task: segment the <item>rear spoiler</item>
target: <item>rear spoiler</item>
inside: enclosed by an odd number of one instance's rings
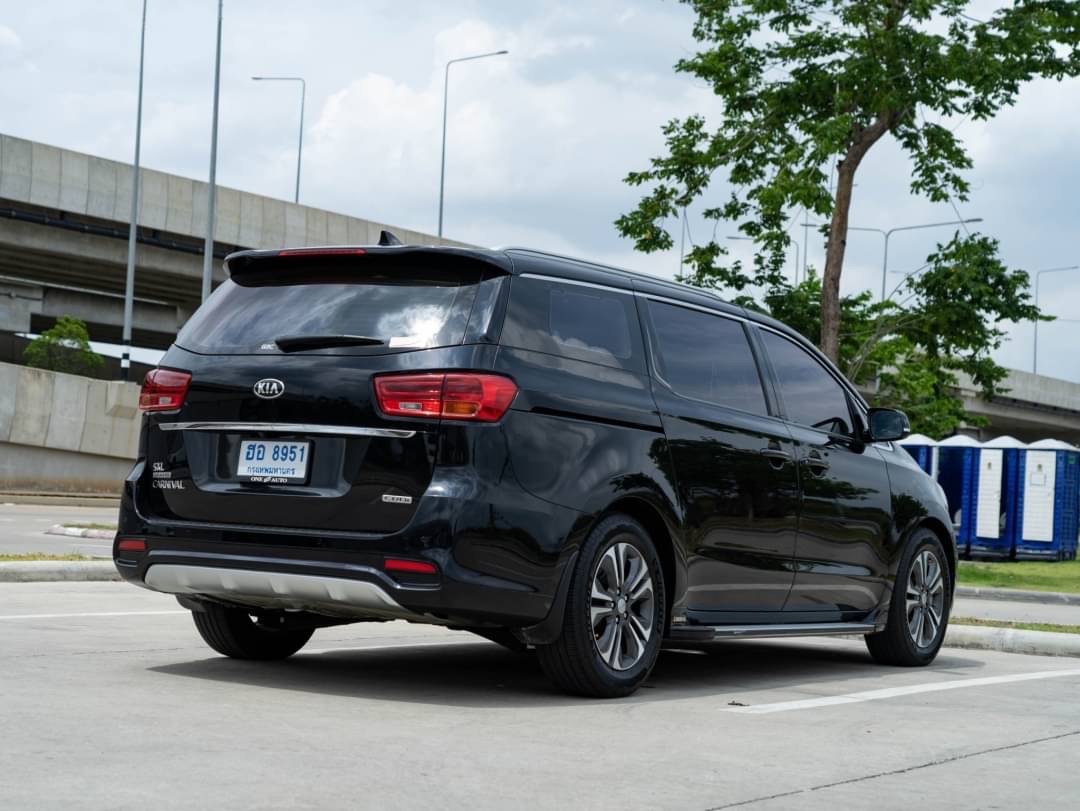
[[[438,262],[438,267],[449,269],[479,262],[498,272],[513,273],[514,264],[510,257],[501,251],[486,251],[482,248],[438,247],[431,245],[405,245],[392,231],[379,231],[378,245],[335,245],[283,248],[278,251],[238,251],[225,257],[225,272],[232,276],[297,269],[297,260],[321,270],[343,270],[357,260],[378,263],[380,270],[390,270],[393,265],[406,265],[420,259]]]
[[[395,266],[404,267],[422,261],[433,267],[448,269],[482,266],[493,275],[513,273],[513,263],[509,256],[501,251],[461,247],[404,245],[390,232],[382,231],[379,244],[370,246],[324,246],[291,248],[276,250],[251,250],[235,252],[224,258],[224,269],[229,276],[234,278],[297,268],[298,263],[322,270],[344,270],[352,264],[374,262],[381,270],[390,270]]]

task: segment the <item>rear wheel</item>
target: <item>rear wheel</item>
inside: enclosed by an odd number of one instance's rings
[[[925,666],[934,660],[943,642],[951,606],[949,575],[944,550],[939,539],[931,531],[921,531],[912,540],[899,568],[892,598],[887,626],[882,632],[866,635],[866,644],[873,658],[880,663],[901,666]]]
[[[652,540],[641,525],[628,516],[613,515],[600,522],[592,531],[584,544],[572,575],[561,634],[554,643],[537,647],[537,654],[542,667],[555,684],[569,693],[593,697],[619,697],[631,694],[645,681],[656,662],[665,627],[665,594],[662,570]]]
[[[287,658],[302,648],[312,636],[314,629],[279,628],[272,618],[255,618],[245,610],[206,603],[201,610],[192,611],[195,626],[206,643],[217,652],[233,658],[256,660],[270,660]]]

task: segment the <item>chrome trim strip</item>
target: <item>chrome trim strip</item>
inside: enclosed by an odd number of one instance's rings
[[[629,288],[621,288],[614,286],[600,283],[588,282],[563,277],[559,277],[529,272],[519,274],[519,277],[575,286],[591,288],[602,290],[606,292],[612,292],[633,295],[634,291]]]
[[[379,428],[356,426],[342,426],[296,423],[221,422],[176,422],[174,423],[159,423],[158,428],[165,431],[224,431],[315,434],[320,435],[357,436],[392,438],[412,438],[417,432],[413,430]]]
[[[403,607],[379,585],[367,581],[302,574],[160,563],[148,567],[144,582],[149,588],[165,593],[215,597],[232,603],[259,608],[305,610],[330,616],[347,617],[376,617],[417,619],[422,616]]]
[[[671,628],[672,637],[682,640],[718,638],[762,638],[830,635],[867,634],[876,631],[876,626],[871,623],[811,623],[803,624],[750,625],[713,626],[692,626],[682,625]]]
[[[681,307],[728,319],[742,323],[758,323],[738,314],[700,304],[667,297],[647,291],[635,291],[636,297]],[[717,304],[728,304],[728,306],[735,306],[719,300]]]

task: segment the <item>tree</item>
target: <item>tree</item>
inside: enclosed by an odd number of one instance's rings
[[[955,396],[960,372],[969,376],[985,397],[996,395],[1007,371],[993,361],[991,354],[1005,338],[1000,322],[1049,318],[1039,315],[1030,298],[1027,273],[1009,271],[996,257],[997,243],[985,237],[962,238],[957,236],[928,256],[925,269],[908,277],[900,287],[901,302],[873,302],[870,292],[840,298],[843,328],[838,338],[840,368],[857,385],[874,388],[869,397],[873,405],[900,408],[908,414],[915,431],[939,438],[953,433],[961,424],[980,425],[981,419],[965,413],[962,400]],[[821,333],[820,280],[812,275],[797,287],[773,287],[756,306],[793,327],[814,341]]]
[[[31,342],[24,350],[24,359],[29,366],[60,372],[84,375],[91,375],[99,370],[103,364],[103,358],[91,349],[86,324],[79,319],[62,315],[53,326]]]
[[[752,270],[723,262],[727,251],[714,241],[692,248],[687,259],[695,275],[709,275],[736,292],[752,284],[768,288],[783,284],[780,270],[790,237],[786,234],[790,214],[803,209],[829,221],[821,292],[821,348],[831,359],[839,359],[842,310],[840,287],[853,186],[859,166],[872,148],[891,134],[911,163],[911,190],[937,202],[967,199],[968,184],[963,175],[973,162],[947,120],[987,120],[1015,100],[1022,84],[1036,77],[1060,78],[1080,75],[1080,4],[1072,0],[1018,0],[984,21],[968,16],[966,0],[685,0],[698,14],[692,33],[703,49],[678,63],[675,68],[709,84],[725,105],[717,127],[709,130],[702,115],[671,121],[664,128],[668,154],[653,160],[648,170],[628,174],[628,184],[652,186],[636,208],[615,223],[643,252],[670,248],[674,242],[663,224],[706,195],[715,174],[725,168],[732,191],[725,201],[705,201],[704,218],[732,221],[761,247]],[[835,161],[835,191],[830,175]]]

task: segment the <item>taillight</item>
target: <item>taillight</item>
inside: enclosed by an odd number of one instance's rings
[[[516,384],[508,378],[499,375],[475,373],[421,373],[417,374],[398,374],[379,376],[374,379],[375,392],[379,407],[384,415],[489,422],[498,421],[507,411],[517,392]]]
[[[144,381],[139,400],[139,408],[144,411],[166,411],[179,409],[183,405],[191,380],[191,375],[185,372],[163,369],[154,369],[147,373]]]
[[[137,552],[141,553],[146,551],[146,541],[143,539],[129,538],[122,538],[117,541],[117,551]]]

